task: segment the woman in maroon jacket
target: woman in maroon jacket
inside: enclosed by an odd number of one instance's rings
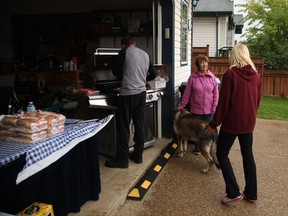
[[[213,120],[209,124],[209,126],[206,132],[209,134],[217,127],[221,124],[217,145],[217,155],[226,186],[226,194],[228,195],[221,200],[222,204],[228,204],[242,200],[244,198],[248,201],[254,203],[257,199],[257,189],[256,166],[254,159],[252,147],[253,141],[253,132],[256,121],[256,116],[260,101],[260,96],[261,80],[251,59],[248,48],[243,44],[237,44],[232,49],[230,57],[230,67],[223,76],[218,105],[214,114]],[[228,156],[230,150],[237,136],[240,144],[240,145],[243,162],[245,179],[245,187],[242,195],[241,193]]]

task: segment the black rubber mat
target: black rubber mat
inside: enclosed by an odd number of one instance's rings
[[[127,197],[127,199],[129,199],[141,201],[144,196],[153,183],[168,161],[174,153],[177,148],[177,144],[172,142],[173,143],[168,144],[166,148],[163,150],[159,156],[153,163],[143,176],[129,193]]]

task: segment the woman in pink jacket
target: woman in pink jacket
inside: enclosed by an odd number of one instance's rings
[[[185,90],[180,103],[178,106],[178,110],[185,108],[189,104],[190,108],[190,112],[195,116],[206,120],[210,122],[212,119],[214,111],[215,112],[218,101],[218,87],[215,75],[209,70],[209,58],[203,55],[199,55],[195,60],[195,64],[197,68],[197,71],[193,72],[190,76],[187,83]],[[196,144],[194,151],[195,154],[200,154],[199,149]]]

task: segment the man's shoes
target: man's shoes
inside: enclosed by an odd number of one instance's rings
[[[141,164],[143,161],[141,156],[141,158],[137,157],[133,154],[132,154],[128,156],[130,157],[129,158],[135,162],[137,164]]]
[[[112,168],[128,168],[128,162],[123,162],[116,160],[109,160],[111,161],[106,161],[104,165],[107,167]]]
[[[244,196],[240,195],[234,198],[224,197],[221,201],[222,204],[227,205],[237,202],[241,201],[243,198],[243,197]]]
[[[242,195],[245,200],[251,203],[256,203],[256,200],[253,200],[246,197],[244,193]]]

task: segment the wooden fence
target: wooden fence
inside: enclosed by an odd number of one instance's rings
[[[275,70],[267,68],[265,68],[262,80],[262,91],[263,95],[268,96],[275,96],[288,98],[288,71],[286,70]]]
[[[209,57],[210,65],[210,67],[209,67],[212,73],[213,72],[221,81],[223,75],[229,68],[229,59],[226,57]],[[254,63],[257,70],[261,77],[261,78],[263,77],[264,67],[264,59],[262,58],[253,58],[252,60]]]
[[[288,71],[279,70],[275,70],[269,69],[264,67],[264,58],[252,58],[253,61],[257,70],[261,77],[262,85],[262,95],[267,96],[288,97]],[[209,57],[210,65],[210,69],[221,81],[223,75],[229,67],[229,59],[226,57]],[[208,55],[209,51],[209,46],[205,47],[193,47],[193,62],[195,57],[201,54]],[[192,61],[192,71],[195,71],[195,65]]]

